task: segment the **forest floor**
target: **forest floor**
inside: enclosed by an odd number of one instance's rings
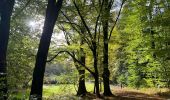
[[[92,95],[93,86],[89,84],[87,90],[91,92],[89,93],[84,97],[78,97],[74,95],[77,93],[71,93],[70,90],[75,88],[71,88],[70,89],[65,91],[65,93],[59,94],[54,94],[47,98],[49,99],[49,98],[53,100],[168,100],[168,99],[170,100],[170,91],[168,89],[164,88],[159,89],[157,88],[147,88],[135,89],[126,87],[122,88],[121,88],[117,86],[111,86],[112,93],[115,95],[111,97],[103,97],[103,95],[101,95],[101,99],[97,98],[96,97],[93,93]],[[49,92],[49,87],[47,86],[45,90],[48,89]],[[67,92],[70,92],[70,93],[67,94]],[[48,91],[44,92],[44,93],[48,93],[46,92]],[[55,89],[54,86],[53,89]],[[71,87],[70,85],[69,87]]]
[[[112,93],[115,95],[111,97],[103,97],[103,94],[100,99],[96,97],[93,93],[93,84],[89,83],[91,84],[88,83],[87,85],[86,83],[87,91],[89,91],[89,92],[86,96],[82,97],[78,97],[74,94],[76,94],[76,88],[73,84],[57,85],[45,85],[43,91],[43,100],[170,100],[170,93],[169,89],[165,88],[159,88],[161,89],[155,88],[145,88],[135,89],[126,87],[122,88],[121,88],[117,86],[111,86]],[[18,98],[14,100],[28,100],[29,92],[29,90],[26,91],[20,91],[20,93],[15,94],[15,97],[13,93],[13,96],[11,98],[13,97]],[[14,99],[10,99],[8,100],[12,100]],[[102,91],[101,93],[102,94]]]
[[[170,91],[167,89],[163,89],[151,88],[135,89],[124,87],[126,88],[121,88],[116,86],[112,86],[111,89],[112,89],[112,93],[115,95],[111,97],[103,97],[104,100],[168,100],[168,99],[170,100]],[[95,97],[96,98],[94,94],[93,97],[91,93],[90,95],[92,96],[94,100],[98,100],[96,99],[94,99]]]

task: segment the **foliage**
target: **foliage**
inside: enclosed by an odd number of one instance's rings
[[[120,34],[122,40],[118,40],[120,41],[121,49],[120,47],[121,52],[118,52],[118,55],[123,54],[123,58],[122,56],[118,56],[119,59],[121,59],[119,65],[120,65],[118,69],[123,69],[117,71],[124,71],[121,76],[118,77],[118,81],[122,80],[122,76],[125,76],[126,81],[125,85],[126,84],[130,86],[139,88],[140,87],[160,87],[160,86],[164,87],[166,85],[164,84],[169,84],[168,77],[166,78],[164,77],[169,75],[167,71],[163,74],[162,68],[166,70],[165,66],[167,67],[170,65],[164,65],[168,63],[168,60],[165,55],[169,55],[167,50],[168,46],[163,39],[164,38],[165,39],[169,38],[167,34],[168,34],[168,31],[162,23],[164,23],[163,19],[168,21],[168,19],[164,19],[165,15],[168,17],[166,10],[168,10],[164,4],[166,4],[166,2],[151,1],[146,1],[138,0],[140,1],[127,2],[127,3],[124,8],[122,16],[120,22],[118,26]],[[165,26],[169,28],[169,25]],[[165,31],[159,31],[163,29]],[[122,67],[122,64],[124,68],[120,68]],[[139,5],[140,6],[135,6],[135,5]]]
[[[110,78],[110,83],[113,82],[113,85],[130,86],[128,87],[141,88],[152,87],[157,88],[166,87],[170,88],[170,40],[170,15],[169,0],[124,0],[126,1],[119,18],[110,38],[108,51],[109,69],[111,77]],[[85,22],[82,21],[81,17],[76,8],[74,2],[71,0],[65,1],[54,29],[53,37],[52,38],[48,55],[48,59],[50,59],[60,51],[67,51],[74,55],[79,60],[82,55],[85,56],[85,64],[91,71],[95,73],[98,71],[99,80],[102,81],[104,53],[103,37],[102,21],[107,19],[104,17],[100,16],[97,22],[97,18],[100,12],[101,2],[94,0],[89,1],[87,0],[75,0]],[[35,59],[38,46],[38,41],[40,38],[43,24],[46,1],[42,0],[25,0],[27,1],[17,0],[14,8],[14,12],[12,16],[9,42],[8,47],[7,61],[8,69],[8,82],[10,98],[26,98],[22,95],[28,95],[26,88],[30,88],[30,82],[32,78],[33,67],[35,63]],[[54,97],[53,91],[57,91],[59,95],[64,95],[69,90],[68,94],[75,94],[78,82],[78,69],[73,58],[66,53],[60,53],[53,61],[46,64],[46,68],[44,80],[44,84],[56,84],[51,86],[44,86],[44,97],[48,99]],[[117,8],[119,8],[120,4],[115,0],[111,8],[109,19],[109,31],[112,25],[116,20],[115,17],[117,14]],[[87,70],[86,81],[94,81],[94,80]],[[88,91],[92,92],[93,88],[93,84],[86,83]],[[94,52],[96,49],[97,67],[96,69],[94,66]],[[35,22],[35,26],[28,25],[30,20]],[[79,65],[79,69],[83,69],[85,68]],[[98,25],[96,29],[94,25]],[[23,89],[24,93],[20,93]],[[17,96],[12,96],[17,93]],[[116,10],[113,8],[117,6]],[[95,45],[96,42],[96,48],[94,49]],[[83,48],[83,54],[81,51]]]

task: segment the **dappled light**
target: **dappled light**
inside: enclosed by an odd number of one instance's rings
[[[170,16],[170,0],[1,0],[0,3],[0,100],[166,100],[170,99]]]
[[[36,22],[32,21],[29,21],[28,25],[32,28],[34,28],[36,26]]]

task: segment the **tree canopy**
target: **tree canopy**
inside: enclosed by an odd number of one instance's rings
[[[19,91],[26,91],[22,99],[39,100],[45,99],[43,89],[44,87],[52,84],[56,86],[66,84],[74,85],[77,96],[87,97],[92,91],[88,91],[89,86],[86,84],[93,84],[93,92],[96,96],[96,98],[100,98],[110,96],[116,96],[112,87],[115,86],[135,88],[137,89],[144,88],[170,88],[170,36],[169,38],[170,30],[170,0],[3,0],[0,3],[0,99],[4,100],[11,99],[20,99],[22,98],[16,96]]]

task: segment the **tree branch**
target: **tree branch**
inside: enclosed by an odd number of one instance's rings
[[[72,28],[78,32],[79,34],[80,31],[73,25],[73,21],[72,23],[71,21],[67,15],[63,13],[65,12],[62,11],[61,12],[63,15],[68,21]]]
[[[69,46],[71,44],[68,38],[68,33],[67,33],[65,28],[60,24],[60,27],[59,28],[63,31],[65,38],[66,41]],[[72,38],[71,40],[73,41]]]
[[[73,29],[79,33],[79,35],[83,35],[83,39],[85,40],[88,45],[90,49],[93,49],[91,43],[89,42],[90,40],[84,35],[86,34],[81,34],[82,31],[81,32],[73,25],[71,21],[67,15],[66,16],[62,10],[61,12],[65,18],[66,18]],[[79,29],[82,30],[81,27],[79,25]]]
[[[28,0],[24,6],[25,7],[22,7],[20,11],[19,11],[14,15],[12,19],[14,19],[20,15],[30,3],[32,0]]]
[[[75,57],[75,56],[68,51],[64,50],[65,51],[59,51],[55,56],[45,62],[50,62],[56,58],[60,53],[64,53],[65,52],[72,57],[73,60],[77,62],[81,65],[93,75],[95,75],[95,73],[91,70],[84,64],[76,58]]]
[[[108,40],[109,41],[111,37],[113,30],[115,27],[119,18],[121,12],[123,7],[123,3],[124,4],[126,0],[123,0],[121,4],[121,6],[117,16],[116,20],[111,29],[110,34]]]
[[[84,19],[81,13],[80,14],[80,10],[75,1],[76,0],[73,0],[74,5],[77,11],[79,16],[80,16],[81,20],[87,31],[91,39],[93,40],[93,38],[91,32]]]
[[[58,21],[59,23],[63,23],[75,25],[75,26],[79,27],[81,26],[77,24],[77,23],[65,21]]]
[[[95,27],[95,34],[94,39],[96,39],[97,30],[98,24],[99,19],[101,14],[104,2],[103,0],[99,13],[99,15],[97,17]]]

